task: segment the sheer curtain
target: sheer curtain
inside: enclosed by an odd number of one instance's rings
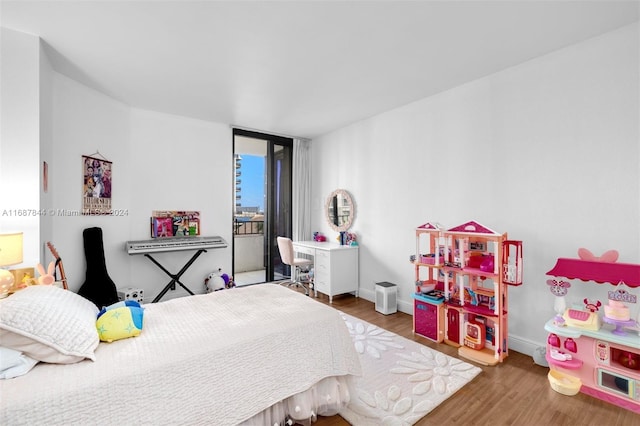
[[[310,201],[311,181],[310,140],[304,139],[293,139],[293,183],[292,188],[293,192],[292,197],[292,240],[311,240],[311,205]]]

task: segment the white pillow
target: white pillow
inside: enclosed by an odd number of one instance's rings
[[[94,352],[100,342],[95,324],[98,310],[94,304],[76,293],[53,286],[36,285],[28,287],[15,293],[11,296],[0,300],[0,346],[11,348],[39,361],[54,363],[74,363],[87,358],[95,361]]]
[[[0,379],[9,379],[23,375],[29,372],[38,362],[38,361],[27,356],[18,351],[0,346]]]

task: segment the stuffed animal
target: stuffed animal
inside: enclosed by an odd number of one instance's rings
[[[44,268],[41,263],[37,265],[37,269],[40,275],[37,280],[38,284],[43,285],[49,285],[54,284],[55,280],[54,276],[55,266],[54,262],[50,262],[47,271],[45,272]]]
[[[218,269],[218,270],[208,274],[204,281],[205,288],[207,293],[235,287],[235,284],[232,277],[225,273],[222,273],[222,269]]]
[[[111,305],[102,309],[97,316],[96,327],[101,341],[110,342],[140,335],[143,327],[143,309],[137,301],[130,300],[126,300]]]

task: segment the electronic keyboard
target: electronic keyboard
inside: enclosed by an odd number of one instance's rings
[[[132,241],[126,242],[125,247],[129,255],[186,250],[202,250],[227,247],[227,243],[221,236],[203,237],[197,237],[178,237],[158,238],[146,240]]]

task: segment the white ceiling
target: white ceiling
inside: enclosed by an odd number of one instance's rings
[[[294,136],[312,138],[357,121],[434,94],[639,20],[639,1],[631,1],[387,1],[15,1],[0,0],[1,26],[41,36],[54,69],[131,106]]]

